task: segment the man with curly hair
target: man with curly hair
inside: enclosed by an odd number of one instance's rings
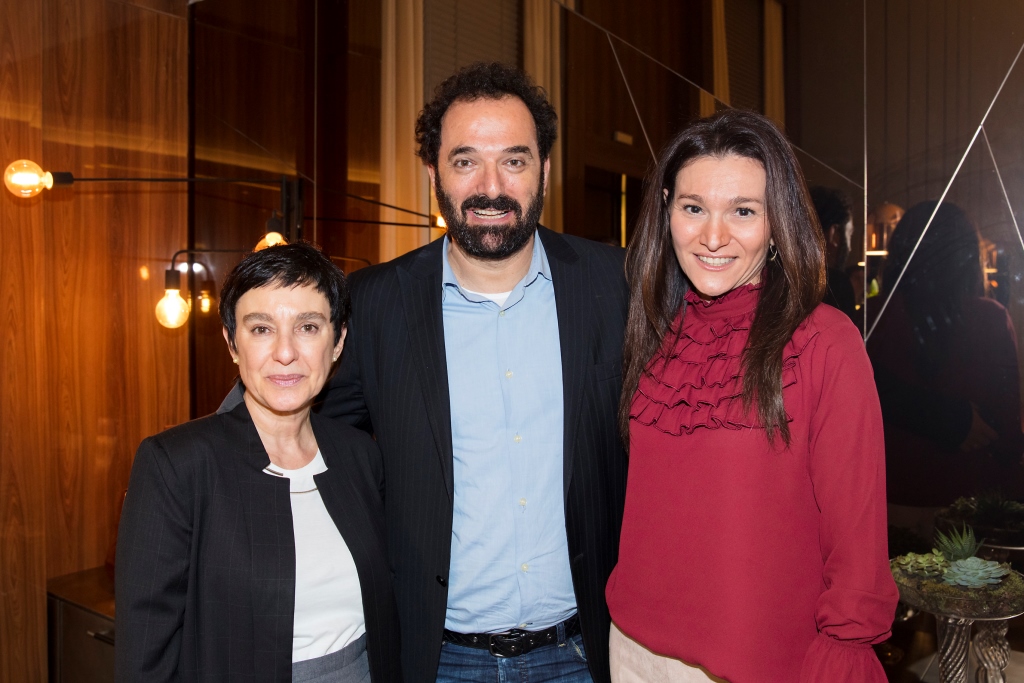
[[[446,237],[394,260],[352,275],[353,315],[342,363],[320,411],[349,422],[375,435],[385,460],[385,520],[401,621],[403,670],[406,681],[608,681],[609,618],[602,591],[616,559],[624,496],[626,461],[614,419],[621,386],[621,349],[627,302],[622,249],[549,231],[538,224],[546,191],[550,152],[557,136],[557,118],[544,93],[521,70],[497,63],[468,66],[442,83],[420,115],[415,132],[447,229]]]

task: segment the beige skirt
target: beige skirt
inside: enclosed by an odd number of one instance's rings
[[[623,633],[613,622],[609,633],[611,683],[729,683],[724,679],[713,676],[700,667],[691,665],[677,659],[658,655]]]

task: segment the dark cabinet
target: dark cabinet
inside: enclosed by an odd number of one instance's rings
[[[49,682],[54,683],[105,683],[114,681],[114,590],[113,581],[105,568],[101,567],[50,579],[47,584]]]

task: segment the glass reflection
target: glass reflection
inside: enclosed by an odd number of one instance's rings
[[[1021,433],[1019,367],[1015,329],[1005,306],[986,295],[985,264],[979,232],[962,209],[953,204],[930,201],[911,206],[892,232],[882,279],[882,295],[892,297],[868,344],[884,413],[889,500],[894,506],[890,514],[891,522],[919,530],[929,538],[929,509],[948,505],[959,497],[998,491],[1011,498],[1024,495],[1020,464],[1024,440]]]

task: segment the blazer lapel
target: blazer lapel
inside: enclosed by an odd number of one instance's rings
[[[551,270],[555,297],[560,341],[564,414],[563,451],[563,495],[567,496],[573,470],[576,437],[586,376],[586,338],[589,315],[589,301],[585,285],[584,265],[579,256],[569,243],[557,233],[540,227],[538,231],[546,252]]]
[[[449,500],[453,500],[453,453],[450,405],[442,311],[442,240],[438,239],[420,252],[408,267],[399,267],[397,271],[409,335],[411,352],[424,394],[425,409],[445,480]]]
[[[360,457],[352,453],[348,445],[340,443],[319,433],[315,419],[312,426],[328,470],[314,477],[324,505],[352,555],[362,584],[367,587],[372,580],[370,560],[377,554],[381,557],[386,557],[386,548],[376,545],[375,537],[384,537],[383,518],[374,518],[367,507],[368,503],[352,478],[358,476],[351,464],[351,459]]]
[[[256,639],[254,646],[254,664],[259,680],[280,680],[290,674],[294,606],[295,562],[294,534],[288,480],[268,475],[262,471],[270,461],[244,401],[224,417],[247,466],[240,468],[238,485],[241,504],[245,512],[241,521],[247,526],[251,555],[253,633]]]

